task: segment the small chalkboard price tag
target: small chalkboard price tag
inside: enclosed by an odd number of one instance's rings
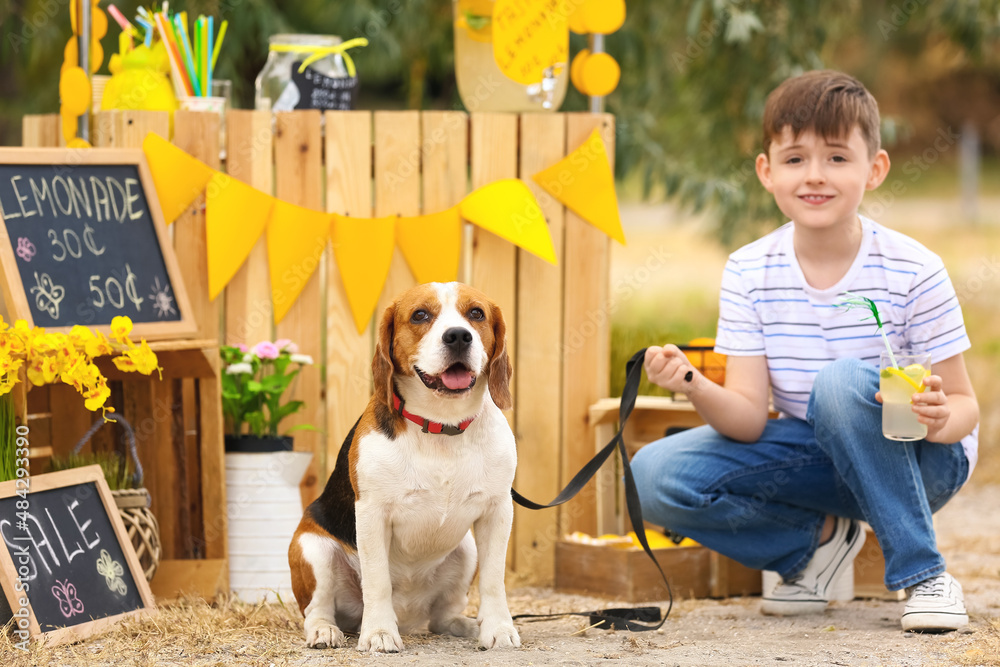
[[[115,316],[129,316],[133,322],[135,335],[149,340],[192,336],[197,329],[143,151],[136,149],[28,149],[0,148],[0,279],[8,317],[56,331],[68,331],[74,324],[107,328]]]
[[[124,618],[155,612],[154,601],[138,559],[99,465],[94,465],[52,473],[36,475],[0,483],[0,583],[14,619],[14,629],[20,643],[26,636],[54,644],[78,641]]]
[[[292,81],[299,91],[299,99],[293,108],[298,109],[344,110],[353,110],[355,103],[355,99],[359,85],[358,77],[331,77],[323,74],[311,67],[306,67],[304,71],[300,73],[301,61],[291,64]]]

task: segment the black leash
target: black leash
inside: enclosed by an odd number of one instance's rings
[[[642,375],[645,347],[634,354],[626,365],[626,380],[621,399],[619,413],[619,430],[607,445],[585,465],[551,503],[543,505],[527,499],[512,488],[511,493],[515,502],[530,509],[538,510],[558,506],[573,498],[594,475],[616,448],[620,451],[624,473],[626,504],[633,529],[641,545],[660,573],[667,590],[669,602],[666,612],[661,619],[659,607],[613,608],[587,612],[572,612],[549,614],[519,614],[512,618],[538,619],[574,615],[589,617],[591,625],[596,628],[637,631],[647,631],[659,629],[665,622],[672,608],[673,601],[672,590],[663,570],[653,554],[646,539],[640,503],[622,435],[627,421],[634,408]],[[647,625],[643,623],[656,623],[656,625]]]

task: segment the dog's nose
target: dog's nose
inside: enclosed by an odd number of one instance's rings
[[[442,339],[445,345],[452,350],[457,351],[465,350],[471,343],[473,339],[472,333],[467,329],[460,327],[453,327],[446,330],[443,335]]]

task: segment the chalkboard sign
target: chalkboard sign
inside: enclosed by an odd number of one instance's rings
[[[298,90],[299,98],[293,109],[350,110],[354,109],[356,96],[359,85],[359,77],[331,77],[323,74],[312,67],[306,67],[303,72],[299,72],[302,61],[292,63],[291,72],[292,81]]]
[[[78,640],[124,617],[148,612],[154,609],[153,599],[140,564],[99,466],[94,465],[0,483],[0,582],[13,615],[30,634],[55,643]]]
[[[68,331],[74,324],[107,327],[116,315],[131,317],[136,335],[149,339],[185,337],[197,331],[142,150],[104,149],[0,149],[0,258],[8,316],[58,331]]]

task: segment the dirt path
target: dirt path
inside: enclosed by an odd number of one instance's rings
[[[0,654],[12,655],[9,667],[44,665],[184,665],[260,665],[264,666],[377,665],[667,665],[732,667],[738,665],[874,665],[914,667],[936,665],[1000,665],[1000,484],[965,488],[938,516],[939,541],[952,571],[964,585],[971,622],[969,631],[939,635],[903,633],[898,623],[903,603],[865,600],[836,604],[824,615],[787,619],[765,617],[758,614],[759,598],[679,601],[662,631],[639,633],[585,630],[586,619],[574,616],[548,622],[518,623],[523,647],[513,651],[478,652],[475,640],[425,635],[404,636],[405,651],[399,655],[369,656],[356,652],[353,638],[347,648],[321,651],[304,648],[299,611],[275,605],[256,607],[237,603],[214,609],[202,603],[162,609],[158,618],[128,625],[75,646],[38,650],[31,656],[0,646]],[[614,605],[613,601],[557,594],[550,589],[516,589],[508,595],[513,614],[585,610]]]

